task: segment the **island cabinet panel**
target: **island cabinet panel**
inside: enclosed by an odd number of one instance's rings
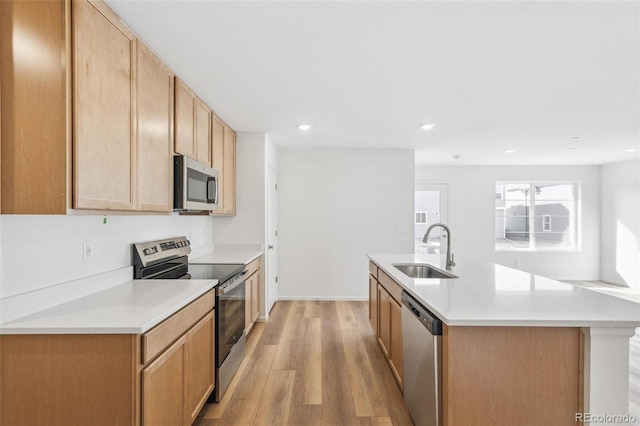
[[[138,137],[137,173],[138,179],[138,210],[168,212],[173,208],[172,190],[173,174],[172,154],[173,150],[174,78],[173,72],[160,61],[143,42],[138,42],[138,103],[137,125]]]
[[[0,413],[0,425],[40,425],[57,426],[80,425],[110,426],[138,424],[137,400],[139,396],[137,375],[138,361],[138,337],[134,335],[2,335],[0,339],[1,372]]]
[[[402,312],[401,305],[394,300],[391,300],[390,305],[390,320],[391,324],[390,331],[390,345],[389,364],[394,375],[401,389],[403,389],[403,352],[402,329]]]
[[[378,329],[378,342],[385,356],[388,358],[390,353],[391,341],[391,297],[382,285],[378,284]]]
[[[70,179],[71,174],[67,169],[67,163],[71,157],[70,104],[71,84],[66,77],[71,75],[68,47],[70,40],[70,3],[62,0],[39,1],[0,1],[0,67],[2,75],[0,82],[0,119],[2,203],[2,214],[65,214],[71,202]]]
[[[484,424],[499,425],[576,425],[575,415],[584,411],[581,405],[581,353],[580,330],[576,328],[548,327],[449,327],[445,325],[443,331],[443,401],[445,426],[458,426]]]
[[[116,15],[101,2],[78,1],[73,3],[74,93],[74,204],[75,208],[130,210],[135,210],[135,139],[135,123],[134,116],[136,97],[136,36],[121,23]]]
[[[378,283],[376,279],[373,275],[369,275],[369,320],[375,334],[377,335],[378,329],[378,293],[377,286],[378,288]]]

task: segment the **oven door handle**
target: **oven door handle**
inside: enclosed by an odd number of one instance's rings
[[[230,284],[224,284],[223,286],[219,287],[218,287],[216,292],[218,295],[222,295],[230,292],[235,289],[239,286],[243,284],[245,281],[244,279],[239,279],[234,282]],[[246,271],[243,271],[242,276],[245,275]]]

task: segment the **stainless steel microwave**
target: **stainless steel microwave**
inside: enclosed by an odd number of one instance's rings
[[[189,211],[212,211],[218,209],[218,196],[219,180],[217,170],[185,156],[174,156],[174,210]]]

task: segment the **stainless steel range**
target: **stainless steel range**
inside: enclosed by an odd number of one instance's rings
[[[246,301],[245,282],[246,269],[244,264],[206,264],[190,265],[187,260],[191,250],[189,241],[185,236],[133,244],[134,279],[216,279],[220,283],[216,286],[215,309],[216,328],[215,345],[215,354],[216,384],[209,401],[220,401],[244,357],[246,341],[245,324],[245,305]]]

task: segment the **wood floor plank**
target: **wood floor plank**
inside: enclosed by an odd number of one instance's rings
[[[290,370],[295,369],[294,365],[298,364],[298,356],[302,350],[302,343],[301,338],[303,331],[301,330],[302,324],[300,320],[304,317],[306,306],[306,301],[292,301],[287,303],[290,305],[287,313],[287,317],[284,321],[285,323],[282,329],[278,343],[278,347],[272,368],[278,370]]]
[[[236,387],[239,380],[247,366],[253,360],[252,356],[263,332],[266,325],[265,323],[255,323],[247,339],[247,343],[245,349],[245,357],[229,385],[225,394],[219,403],[214,403],[206,404],[202,411],[201,416],[205,419],[220,419],[223,415],[235,390]]]
[[[356,416],[369,417],[384,417],[388,416],[376,376],[373,372],[372,366],[367,355],[367,350],[364,344],[362,335],[359,330],[356,317],[349,302],[336,302],[346,361],[349,366],[349,377]]]
[[[289,412],[295,376],[295,371],[285,370],[272,370],[270,373],[264,388],[258,409],[252,424],[257,426],[268,425],[280,425],[285,426],[289,424]]]
[[[368,321],[368,305],[362,302],[306,301],[278,301],[271,312],[268,323],[257,323],[247,343],[247,355],[221,403],[206,407],[193,426],[285,424],[309,426],[412,425],[402,394],[377,343]]]

